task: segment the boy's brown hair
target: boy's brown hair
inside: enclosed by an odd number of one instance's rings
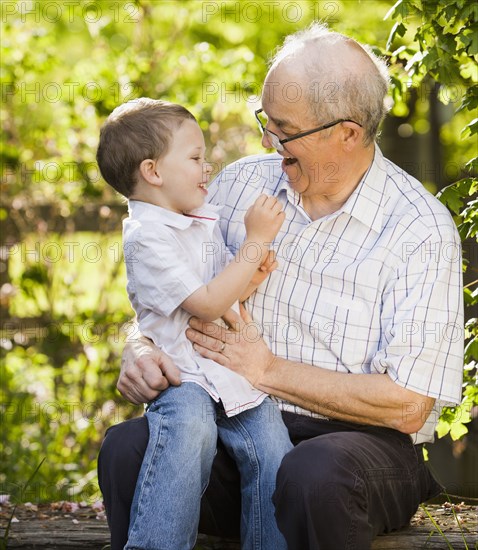
[[[115,109],[109,116],[101,129],[98,149],[96,157],[102,176],[113,188],[126,197],[131,196],[136,186],[139,168],[142,161],[146,159],[156,160],[167,152],[171,141],[173,131],[179,127],[184,120],[188,119],[195,120],[194,116],[185,108],[180,105],[161,100],[155,100],[148,98],[139,98],[123,104]]]

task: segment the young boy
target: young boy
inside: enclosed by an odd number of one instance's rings
[[[189,316],[194,315],[209,321],[217,319],[239,300],[245,300],[276,266],[268,248],[285,220],[280,204],[274,197],[260,195],[245,215],[246,239],[234,259],[227,250],[218,226],[218,207],[204,204],[211,167],[205,160],[204,137],[195,119],[184,107],[163,101],[143,98],[126,103],[114,110],[101,130],[97,159],[103,178],[129,200],[129,217],[124,221],[123,240],[130,300],[136,312],[141,333],[150,338],[170,356],[181,371],[181,386],[171,386],[149,405],[146,413],[150,433],[148,445],[137,483],[131,513],[128,540],[125,550],[191,550],[196,541],[201,496],[207,486],[218,436],[236,461],[241,475],[242,499],[241,539],[243,548],[250,550],[286,550],[286,544],[276,526],[271,499],[277,470],[283,457],[293,447],[278,410],[267,395],[253,388],[246,379],[195,352],[185,335]]]

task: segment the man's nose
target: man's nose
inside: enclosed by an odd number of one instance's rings
[[[262,136],[262,138],[261,143],[263,147],[268,149],[273,148],[273,146],[270,138],[267,132],[264,132]]]

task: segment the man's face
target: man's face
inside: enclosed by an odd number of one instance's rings
[[[284,150],[278,153],[284,157],[282,168],[288,178],[291,188],[305,196],[311,197],[315,195],[333,195],[340,190],[339,157],[340,149],[338,141],[339,127],[329,129],[303,137],[284,144]],[[292,71],[279,65],[268,74],[265,81],[262,105],[264,112],[268,118],[267,129],[282,139],[288,138],[296,134],[330,122],[329,120],[318,120],[308,111],[306,85]],[[262,141],[263,147],[272,148],[270,140],[265,133]]]

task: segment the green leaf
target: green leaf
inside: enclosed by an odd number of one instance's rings
[[[405,20],[409,13],[408,2],[407,0],[398,0],[387,13],[384,18],[385,21],[391,16],[392,20],[398,17]]]
[[[462,81],[462,78],[458,67],[455,62],[450,62],[446,59],[440,58],[439,62],[437,65],[437,80],[445,84],[452,85]]]
[[[472,293],[471,289],[467,288],[465,288],[464,291],[464,301],[466,306],[468,306],[473,305],[474,301],[473,296],[472,298]]]
[[[437,40],[437,46],[442,50],[446,52],[450,57],[449,62],[451,62],[451,58],[456,52],[456,44],[454,36],[446,35],[441,35]]]
[[[470,35],[472,39],[467,49],[469,54],[473,56],[477,55],[478,53],[478,28],[475,28],[474,32]]]
[[[450,429],[450,434],[451,438],[455,441],[459,439],[468,432],[468,428],[463,424],[459,422],[457,422],[452,425]]]
[[[471,172],[477,170],[478,170],[478,156],[472,159],[465,164],[465,168]],[[472,192],[477,192],[478,182],[473,186],[474,191]]]
[[[391,46],[396,35],[402,37],[404,36],[406,32],[406,28],[403,22],[396,22],[393,27],[391,31],[386,45],[386,49],[390,51],[391,47]]]
[[[473,20],[478,22],[478,4],[475,2],[466,2],[464,6],[459,10],[457,14],[457,18],[461,21],[466,22]]]
[[[467,179],[447,186],[436,195],[438,199],[450,209],[454,214],[459,214],[463,207],[464,201],[464,196],[468,193],[463,189],[467,186],[465,182],[469,180]]]
[[[467,361],[474,360],[478,360],[478,339],[474,338],[465,346],[465,356],[467,360]],[[471,300],[472,305],[473,304],[477,302],[477,301],[475,297]],[[473,296],[473,293],[470,293],[471,296]]]
[[[415,60],[423,63],[427,71],[432,71],[436,66],[439,61],[439,57],[437,47],[433,47],[420,59]]]
[[[478,108],[478,85],[473,85],[466,90],[464,99],[459,107],[456,112],[459,112],[465,109],[470,110],[468,111],[473,111]]]
[[[439,438],[443,437],[449,433],[451,427],[450,423],[446,421],[441,418],[438,423],[436,428],[436,432]]]
[[[468,124],[464,128],[461,133],[461,137],[464,139],[470,137],[478,132],[478,118],[475,118]]]
[[[424,461],[428,461],[428,458],[429,454],[428,450],[424,445],[422,448],[423,453]]]

